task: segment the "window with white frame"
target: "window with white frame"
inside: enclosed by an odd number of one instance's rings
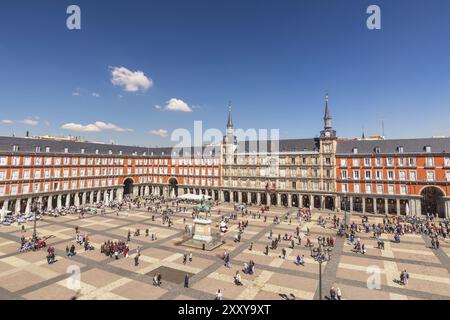
[[[446,167],[450,167],[450,157],[445,157],[444,162],[444,166]]]
[[[342,192],[348,192],[348,184],[342,184]]]
[[[395,192],[395,186],[393,185],[388,185],[388,194],[394,194]]]
[[[0,157],[0,166],[6,166],[8,163],[8,157]]]
[[[382,166],[382,158],[375,158],[375,165],[378,166]]]
[[[388,180],[395,180],[395,172],[391,170],[389,170],[388,173]]]
[[[382,194],[383,192],[383,185],[379,184],[377,186],[377,192],[378,194]]]
[[[18,192],[18,185],[11,185],[11,195],[16,195]]]
[[[372,186],[371,184],[367,184],[366,183],[365,188],[366,193],[372,193]]]
[[[383,172],[381,170],[377,170],[376,173],[376,180],[382,180],[383,178],[383,174],[382,174]]]
[[[435,172],[433,171],[427,171],[427,181],[434,181],[435,179]]]
[[[402,195],[406,195],[407,193],[407,189],[406,185],[400,185],[400,194]]]
[[[386,160],[387,164],[387,166],[394,166],[394,159],[390,157],[389,156]]]

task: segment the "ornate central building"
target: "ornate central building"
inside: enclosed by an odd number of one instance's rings
[[[229,110],[226,135],[223,140],[222,149],[222,187],[220,193],[220,199],[226,202],[250,203],[266,205],[304,207],[311,207],[334,210],[338,199],[335,188],[336,183],[334,170],[336,145],[336,133],[332,127],[332,118],[329,108],[327,95],[325,103],[324,126],[319,138],[245,141],[238,141],[234,135],[231,108]]]

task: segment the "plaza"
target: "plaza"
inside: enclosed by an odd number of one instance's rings
[[[211,251],[184,247],[180,244],[185,237],[185,226],[193,223],[190,205],[178,204],[187,208],[186,212],[177,210],[171,200],[167,205],[175,211],[171,217],[173,225],[163,224],[162,215],[152,213],[144,207],[133,206],[119,212],[107,209],[105,214],[68,215],[56,217],[45,217],[37,222],[37,235],[55,249],[56,263],[47,264],[46,249],[19,253],[20,237],[30,238],[33,232],[33,225],[30,221],[25,224],[25,231],[16,223],[0,226],[0,299],[80,299],[117,300],[121,299],[146,300],[162,299],[166,300],[187,299],[213,300],[219,288],[225,300],[233,299],[304,300],[319,299],[319,265],[311,256],[310,248],[305,246],[307,237],[317,247],[317,237],[333,237],[335,241],[329,261],[325,261],[322,266],[322,298],[327,299],[331,287],[340,288],[343,299],[388,299],[450,299],[450,245],[447,239],[441,241],[439,249],[431,249],[429,237],[417,234],[404,234],[400,243],[393,242],[393,235],[384,233],[380,236],[386,244],[383,250],[377,248],[377,240],[373,238],[371,233],[357,232],[367,250],[365,254],[354,252],[353,247],[345,237],[339,237],[333,225],[333,215],[343,220],[346,215],[348,223],[361,223],[361,216],[351,213],[312,210],[311,221],[303,221],[300,225],[301,245],[296,243],[293,250],[283,236],[294,234],[299,223],[292,208],[271,207],[269,211],[258,215],[260,207],[249,205],[247,214],[237,213],[236,219],[229,219],[228,231],[222,235],[223,245]],[[128,230],[132,235],[128,245],[130,250],[129,257],[111,258],[100,252],[101,244],[111,239],[126,240]],[[75,242],[75,229],[78,225],[79,233],[88,235],[94,250],[84,251],[83,247],[76,244],[76,256],[66,257],[65,247]],[[230,204],[220,203],[212,208],[213,232],[219,232],[215,223],[235,211]],[[80,288],[73,291],[67,283],[74,265],[80,268]],[[279,234],[282,238],[275,250],[270,249],[267,256],[264,252],[271,230],[274,237]],[[381,288],[368,289],[367,283],[374,270],[379,270]],[[406,286],[398,284],[399,274],[404,269],[408,271],[410,278]],[[235,242],[239,222],[248,221],[248,225],[241,235],[241,242]],[[255,262],[255,273],[243,274],[242,267],[250,260]],[[152,280],[156,271],[162,275],[161,287],[154,286]],[[230,253],[231,267],[226,267],[222,258],[224,252]],[[373,215],[368,218],[370,224],[382,222],[383,216]],[[234,284],[234,274],[240,270],[243,286]],[[294,264],[296,255],[304,255],[304,266]],[[135,267],[133,259],[139,247],[140,252],[139,265]],[[183,255],[192,252],[192,262],[183,263]],[[156,236],[156,241],[142,233],[145,229]],[[185,274],[189,275],[189,288],[183,285]],[[280,258],[280,251],[286,248],[286,259]],[[319,224],[319,217],[325,218],[325,227]],[[136,229],[142,230],[140,236],[132,236]],[[275,217],[281,218],[279,223],[274,222]]]

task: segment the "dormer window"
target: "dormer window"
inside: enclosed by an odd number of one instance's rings
[[[81,154],[84,154],[85,153],[85,149],[83,147],[81,150]]]
[[[41,151],[41,147],[40,146],[36,146],[35,148],[35,152],[40,152]]]
[[[425,152],[429,153],[430,151],[431,153],[431,146],[425,146],[424,150],[425,148]]]
[[[99,155],[97,154],[99,154],[99,150],[97,148],[95,151],[95,154]]]
[[[112,150],[108,150],[108,154],[111,155],[112,155]]]
[[[49,149],[51,148],[47,146],[45,149],[45,152],[49,153],[51,149]]]
[[[17,145],[13,145],[13,151],[15,152],[19,151],[19,146]]]
[[[123,153],[121,149],[119,152],[119,155],[122,155]]]
[[[352,150],[353,155],[354,154],[357,154],[358,152],[358,148],[354,147]]]
[[[380,147],[379,148],[378,146],[374,148],[374,152],[376,153],[380,153],[381,152]]]
[[[399,146],[397,149],[398,153],[403,153],[404,151],[404,147],[403,146]]]
[[[155,155],[154,154],[154,152],[151,152],[151,156]]]
[[[164,152],[162,152],[162,155],[164,155]]]
[[[146,152],[143,152],[143,156],[146,156]]]
[[[68,148],[66,146],[64,149],[64,153],[68,153]]]

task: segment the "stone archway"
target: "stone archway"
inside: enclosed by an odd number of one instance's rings
[[[230,192],[228,191],[224,191],[224,202],[230,202]]]
[[[310,200],[309,196],[305,195],[301,197],[303,198],[302,199],[303,207],[305,208],[309,208],[310,206]]]
[[[133,194],[134,182],[132,178],[126,178],[124,181],[124,190],[123,194],[126,195]]]
[[[319,209],[321,209],[321,201],[320,196],[314,196],[313,198],[314,204],[314,208]]]
[[[333,197],[329,196],[326,196],[325,199],[325,209],[332,210],[336,209],[335,208],[334,204],[334,200]]]
[[[275,194],[271,194],[270,197],[271,201],[271,205],[272,205],[276,206],[277,204],[277,195]]]
[[[281,205],[285,207],[288,207],[289,203],[288,205],[288,198],[286,194],[281,194]]]
[[[172,197],[177,197],[178,195],[178,180],[176,178],[172,177],[168,180],[169,186],[169,196]]]
[[[294,207],[299,207],[298,195],[294,194],[295,195],[292,195],[291,201],[291,205]]]
[[[422,214],[431,214],[435,215],[436,214],[441,218],[445,218],[445,205],[443,197],[445,196],[444,192],[440,189],[436,187],[430,186],[422,189],[421,194],[422,198],[421,200]]]
[[[261,196],[261,204],[266,205],[268,205],[267,197],[266,193],[261,193],[260,198]]]

